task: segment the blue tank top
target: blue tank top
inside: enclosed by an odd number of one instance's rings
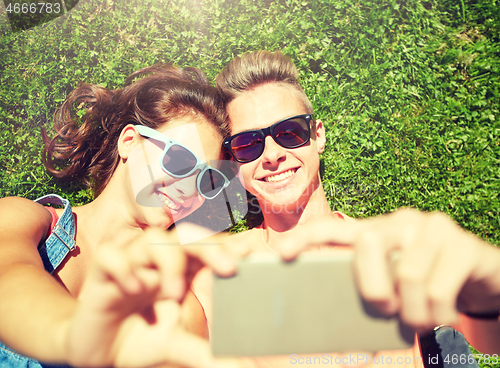
[[[50,204],[64,206],[64,211],[53,228],[51,234],[39,248],[38,250],[46,271],[52,273],[63,261],[69,253],[69,252],[76,248],[75,235],[76,228],[71,207],[69,201],[55,194],[50,194],[34,200],[41,204]],[[58,366],[42,363],[30,358],[22,356],[9,348],[0,342],[0,368],[53,368],[58,367],[60,368],[68,366]]]

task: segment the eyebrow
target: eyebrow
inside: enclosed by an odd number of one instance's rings
[[[303,112],[305,113],[301,113],[289,115],[288,116],[277,120],[270,124],[262,128],[255,128],[241,131],[233,133],[231,131],[231,136],[245,132],[259,131],[263,129],[267,128],[279,122],[286,121],[286,120],[295,116],[302,115],[311,115],[311,117],[314,115],[307,112]]]

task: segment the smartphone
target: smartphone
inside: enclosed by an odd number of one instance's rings
[[[304,253],[293,262],[285,262],[276,254],[253,254],[241,261],[236,276],[227,278],[213,277],[213,318],[211,342],[214,356],[255,356],[336,352],[393,350],[412,347],[414,340],[414,331],[401,323],[397,317],[390,318],[383,315],[363,300],[357,292],[352,267],[353,252],[341,252],[337,254],[324,254]]]

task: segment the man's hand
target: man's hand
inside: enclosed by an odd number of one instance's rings
[[[398,314],[403,321],[419,330],[424,330],[442,324],[452,325],[458,321],[458,310],[466,312],[500,311],[500,249],[485,243],[475,236],[463,230],[447,216],[441,213],[425,213],[410,209],[403,209],[388,215],[349,223],[330,217],[315,218],[314,222],[298,226],[284,239],[279,251],[285,259],[292,259],[303,249],[312,244],[353,245],[355,252],[354,268],[359,290],[364,299],[379,307],[379,309],[389,315]]]

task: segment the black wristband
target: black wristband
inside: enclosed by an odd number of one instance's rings
[[[491,311],[489,312],[480,312],[476,313],[472,312],[466,312],[462,313],[469,317],[476,319],[487,320],[499,320],[500,315],[500,311]]]

